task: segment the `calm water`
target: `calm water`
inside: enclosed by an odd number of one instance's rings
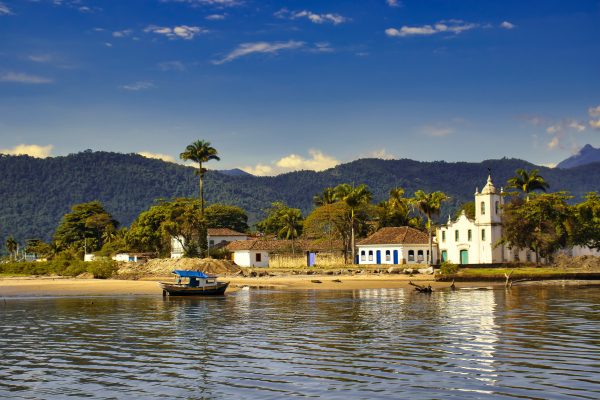
[[[401,289],[346,291],[301,291],[243,290],[219,299],[181,299],[163,300],[161,296],[149,297],[11,299],[0,300],[0,398],[35,399],[81,398],[124,399],[129,398],[162,399],[239,398],[272,399],[291,397],[351,398],[440,399],[516,398],[543,399],[600,399],[600,287],[574,288],[535,286],[496,290],[464,290],[424,295]]]

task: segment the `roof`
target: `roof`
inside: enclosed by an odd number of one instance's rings
[[[396,244],[428,244],[428,234],[414,228],[406,226],[400,227],[386,227],[379,230],[373,234],[359,242],[358,245],[373,245]]]
[[[247,236],[245,233],[241,233],[231,229],[227,228],[209,228],[208,227],[207,232],[209,236]]]
[[[191,278],[192,277],[205,279],[210,277],[204,273],[200,271],[180,270],[175,270],[171,272],[181,277]]]
[[[291,252],[292,248],[292,240],[262,239],[249,239],[245,240],[233,241],[226,246],[226,249],[230,251],[250,251],[248,250],[275,252]],[[329,251],[333,248],[333,251],[341,251],[343,248],[341,241],[335,240],[330,244],[328,240],[315,240],[299,239],[294,241],[294,249],[297,251]]]

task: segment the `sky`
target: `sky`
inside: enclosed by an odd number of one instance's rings
[[[175,161],[187,145],[196,139],[208,140],[219,152],[222,161],[207,166],[216,169],[241,168],[260,176],[302,169],[320,170],[363,157],[408,158],[417,160],[475,161],[512,156],[550,167],[588,143],[600,147],[600,1],[584,0],[388,0],[318,1],[186,0],[0,0],[0,152],[44,157],[64,155],[88,149],[135,153]]]

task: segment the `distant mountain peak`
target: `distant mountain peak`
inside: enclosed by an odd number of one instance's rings
[[[234,168],[234,169],[224,170],[220,170],[216,171],[224,175],[231,176],[252,176],[252,174],[238,168]]]
[[[583,165],[600,162],[600,148],[596,148],[589,144],[586,144],[574,155],[564,160],[557,165],[557,168],[566,169],[577,167]]]

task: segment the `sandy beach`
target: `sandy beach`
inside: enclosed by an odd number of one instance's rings
[[[0,278],[0,297],[43,296],[99,296],[122,295],[158,295],[162,294],[156,281],[162,280],[171,282],[172,278],[145,280],[114,280],[38,277]],[[409,281],[424,285],[431,284],[433,288],[449,287],[449,283],[443,282],[434,282],[429,275],[411,277],[396,275],[337,276],[321,275],[305,276],[265,277],[255,278],[233,277],[223,277],[219,280],[231,282],[228,292],[233,291],[245,286],[256,287],[265,287],[296,290],[349,290],[387,288],[410,288]],[[460,287],[472,287],[478,284],[473,282],[456,284]],[[490,283],[482,283],[483,286],[490,286]],[[321,281],[317,283],[312,281]]]

